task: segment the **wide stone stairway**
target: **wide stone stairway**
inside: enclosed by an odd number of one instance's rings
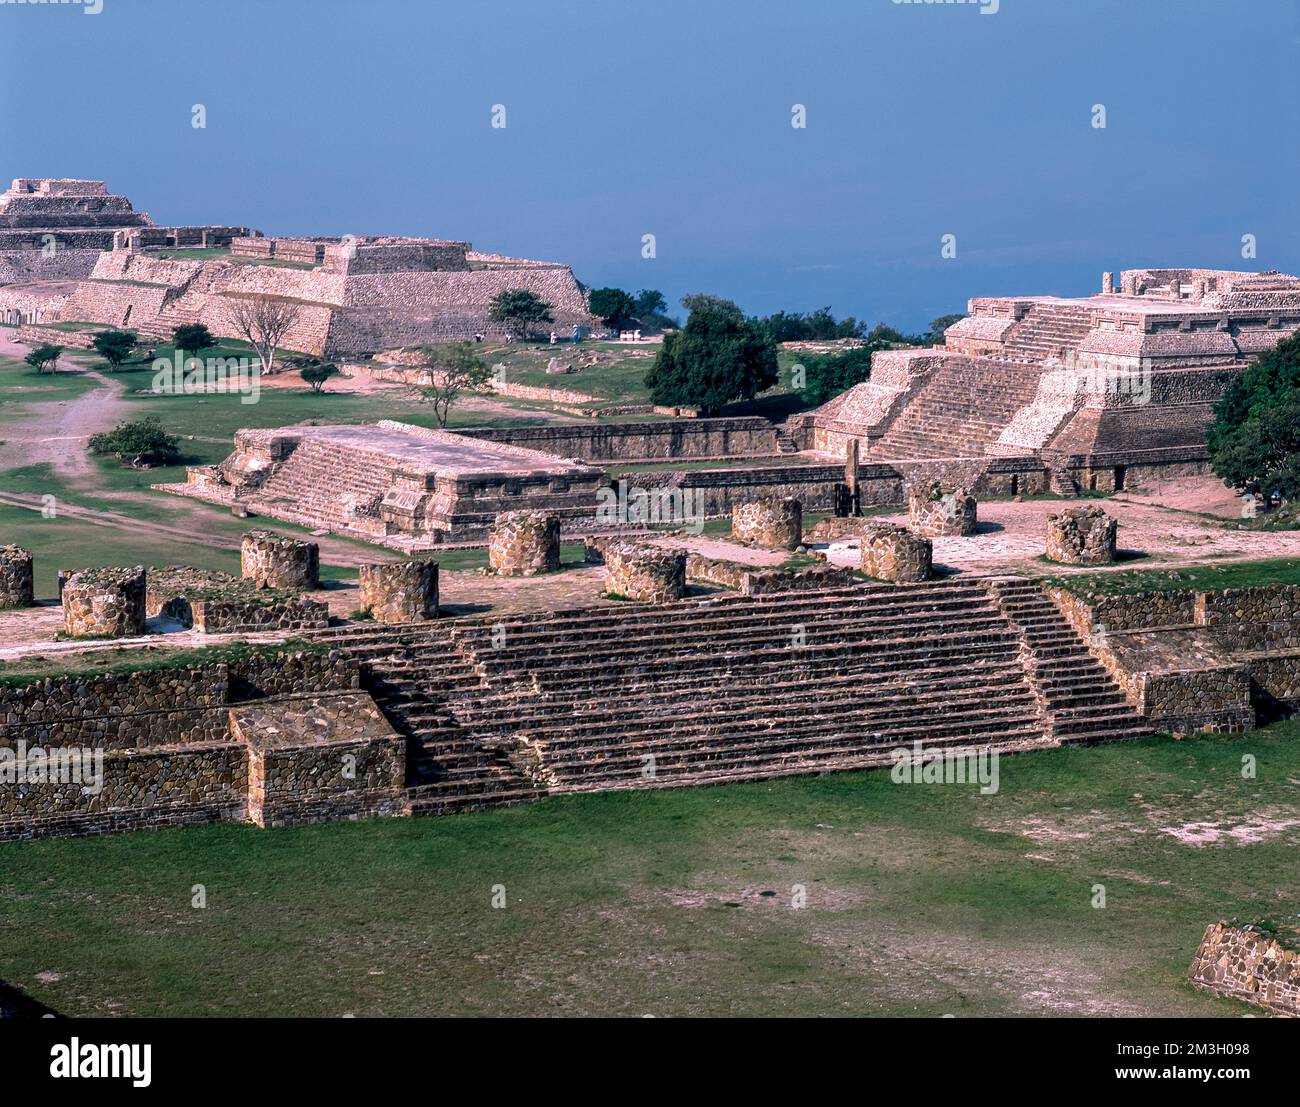
[[[408,785],[411,813],[440,813],[518,802],[545,794],[744,781],[892,764],[891,751],[920,742],[930,752],[976,748],[1008,751],[1140,737],[1150,732],[1049,600],[1029,580],[1001,579],[855,588],[757,597],[724,596],[657,606],[635,604],[394,627],[340,627],[322,634],[362,660],[366,683],[409,746]]]
[[[985,456],[986,447],[996,442],[1017,411],[1034,401],[1041,376],[1040,370],[1017,362],[982,362],[938,367],[878,442],[870,448],[873,459],[917,459]]]
[[[1085,307],[1061,303],[1034,304],[1029,311],[1011,331],[1004,340],[1005,356],[1030,364],[1039,364],[1051,358],[1061,359],[1077,348],[1092,327],[1092,313]]]
[[[392,478],[392,461],[385,456],[347,448],[306,437],[296,447],[293,452],[248,502],[253,506],[274,504],[276,517],[294,514],[302,525],[359,531],[382,535],[385,529],[378,516],[366,516],[368,505],[375,503],[389,490]]]

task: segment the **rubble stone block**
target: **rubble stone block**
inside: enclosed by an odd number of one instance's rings
[[[144,634],[146,610],[146,581],[143,567],[125,568],[109,567],[86,570],[76,573],[65,582],[62,595],[65,630],[70,637],[124,637]]]
[[[33,559],[29,552],[15,545],[0,546],[0,608],[30,607],[34,604]]]
[[[761,498],[733,506],[731,527],[733,540],[772,549],[796,549],[802,542],[802,508],[799,500],[792,498]]]
[[[431,559],[364,564],[359,567],[360,607],[368,611],[377,621],[385,623],[402,623],[423,621],[436,618],[438,613],[438,563]]]
[[[932,572],[932,543],[929,539],[913,533],[906,528],[890,523],[879,522],[865,525],[861,531],[860,568],[865,575],[878,579],[902,582],[915,582],[929,579]]]
[[[315,543],[297,540],[263,530],[254,530],[243,534],[241,549],[241,571],[244,578],[252,580],[260,587],[294,590],[313,590],[319,587],[319,546]]]
[[[608,545],[603,552],[608,572],[607,589],[609,593],[629,599],[652,603],[662,603],[683,598],[686,594],[686,576],[687,554],[684,550],[676,550],[653,546],[626,543]]]
[[[970,536],[976,534],[977,518],[977,500],[967,490],[936,482],[911,487],[908,491],[909,527],[916,534],[928,537]]]
[[[560,567],[560,523],[557,517],[536,510],[499,513],[489,534],[489,564],[492,571],[504,576],[528,576],[558,571]]]
[[[1083,565],[1107,564],[1116,561],[1117,521],[1098,506],[1069,507],[1047,516],[1045,556],[1050,560],[1064,564]]]

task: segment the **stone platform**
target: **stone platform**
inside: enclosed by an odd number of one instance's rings
[[[482,540],[498,513],[521,510],[545,511],[573,529],[591,529],[595,515],[597,490],[607,482],[601,469],[520,447],[392,421],[368,425],[302,426],[236,432],[236,450],[221,465],[190,468],[186,484],[161,486],[164,490],[223,505],[243,505],[253,513],[363,539],[404,551],[431,549],[446,542]]]

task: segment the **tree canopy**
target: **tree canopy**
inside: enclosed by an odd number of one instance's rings
[[[514,338],[526,338],[534,325],[552,322],[551,305],[530,290],[519,288],[502,290],[489,301],[489,319],[503,325]]]
[[[645,379],[655,404],[696,407],[713,413],[729,402],[750,399],[778,382],[776,344],[752,321],[747,320],[732,301],[710,296],[686,296],[681,302],[690,314],[684,328],[667,335]]]
[[[95,334],[92,340],[93,348],[114,370],[128,359],[137,344],[138,337],[135,332],[123,330],[105,330]]]
[[[591,313],[599,318],[609,327],[618,327],[623,324],[636,319],[636,302],[631,295],[620,289],[607,287],[593,290],[589,296],[588,306]]]
[[[1271,350],[1264,353],[1236,379],[1217,406],[1207,435],[1213,471],[1230,486],[1267,495],[1276,492],[1288,500],[1300,498],[1300,333],[1284,340]]]
[[[99,456],[114,455],[124,462],[134,465],[154,465],[174,463],[180,459],[179,438],[165,432],[158,417],[150,416],[138,421],[119,423],[112,431],[91,435],[88,444],[91,453]]]
[[[35,347],[25,356],[24,361],[35,368],[40,372],[52,371],[56,369],[58,360],[63,352],[63,347],[51,344],[42,344]]]

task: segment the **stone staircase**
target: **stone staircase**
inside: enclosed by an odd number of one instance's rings
[[[293,513],[302,525],[333,530],[351,530],[383,536],[385,528],[379,517],[366,514],[387,492],[391,484],[391,458],[347,448],[307,436],[303,438],[289,456],[256,493],[248,498],[248,505],[272,507],[277,518]]]
[[[1009,362],[982,361],[940,364],[870,452],[874,459],[913,459],[985,456],[987,447],[994,444],[1017,411],[1035,400],[1041,373],[1038,369]]]
[[[775,429],[775,437],[777,449],[780,454],[786,455],[800,453],[800,448],[797,442],[787,429],[778,425]]]
[[[346,627],[322,634],[361,660],[366,683],[408,743],[411,813],[441,813],[524,801],[544,794],[721,783],[887,765],[896,748],[921,741],[928,751],[979,749],[1017,750],[1135,738],[1151,733],[1043,592],[1031,581],[1005,578],[891,587],[874,585],[757,597],[724,596],[665,605],[631,605],[395,627]]]
[[[1083,745],[1114,740],[1128,740],[1151,736],[1152,730],[1129,705],[1117,683],[1101,663],[1093,657],[1077,633],[1037,584],[1018,578],[992,580],[989,585],[1009,623],[1024,636],[1027,671],[1048,717],[1048,735],[1064,744]]]
[[[1039,365],[1050,358],[1060,358],[1077,348],[1092,326],[1091,312],[1085,307],[1067,304],[1044,303],[1033,305],[1029,311],[1004,339],[1004,357],[1023,363]]]

